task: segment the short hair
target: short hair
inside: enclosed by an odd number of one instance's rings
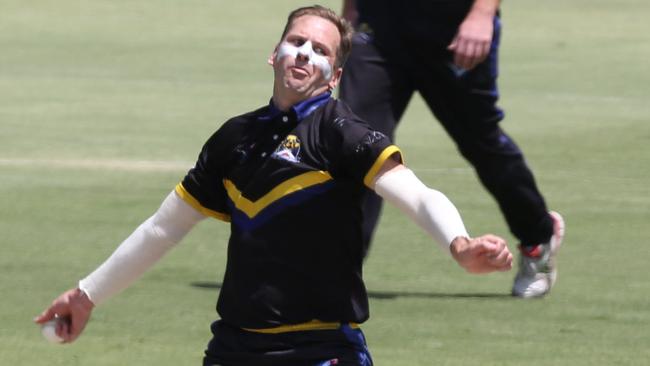
[[[294,20],[302,16],[311,15],[323,18],[329,21],[335,25],[339,32],[341,40],[336,53],[335,68],[342,67],[347,59],[350,53],[352,45],[352,38],[354,31],[352,25],[346,20],[342,18],[334,11],[328,8],[318,5],[297,8],[289,14],[286,24],[280,39],[284,39]]]

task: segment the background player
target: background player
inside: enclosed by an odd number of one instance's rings
[[[501,29],[498,7],[500,0],[415,0],[406,2],[391,0],[343,0],[343,16],[358,26],[353,49],[341,82],[340,97],[356,113],[374,128],[393,138],[398,124],[414,92],[419,92],[432,112],[455,142],[462,155],[474,166],[481,182],[496,199],[511,231],[520,241],[520,266],[512,288],[513,295],[523,297],[542,296],[549,292],[556,278],[555,257],[563,238],[564,224],[561,216],[554,212],[550,213],[520,150],[515,143],[498,125],[505,115],[496,104],[499,96],[497,85],[499,40]],[[363,231],[368,245],[379,217],[382,199],[372,194],[364,206],[367,216]]]

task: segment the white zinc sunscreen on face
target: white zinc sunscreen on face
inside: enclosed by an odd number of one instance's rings
[[[308,41],[299,47],[298,47],[287,42],[282,42],[278,48],[276,59],[277,61],[286,56],[290,56],[294,58],[301,55],[308,59],[308,64],[312,65],[320,69],[326,81],[330,81],[332,74],[332,68],[325,56],[317,54],[313,49],[312,41]]]

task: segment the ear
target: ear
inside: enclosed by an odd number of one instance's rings
[[[274,63],[277,56],[278,47],[276,44],[276,46],[271,54],[267,60],[267,63],[272,66],[274,66]]]
[[[344,70],[340,67],[336,69],[337,70],[333,73],[332,77],[328,83],[328,88],[331,90],[335,89],[338,85],[343,71]]]

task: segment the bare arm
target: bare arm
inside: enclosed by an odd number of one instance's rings
[[[34,319],[36,323],[42,324],[58,316],[68,319],[57,330],[57,335],[67,342],[72,342],[81,334],[95,305],[97,305],[126,288],[157,262],[189,232],[195,224],[202,220],[204,216],[182,200],[175,192],[171,192],[164,201],[156,213],[137,228],[115,251],[105,262],[89,275],[79,282],[79,287],[67,291],[62,294],[40,315]]]
[[[512,266],[512,256],[504,240],[497,236],[488,234],[473,238],[469,237],[459,213],[451,201],[443,194],[426,186],[407,168],[401,164],[389,159],[379,172],[375,181],[375,191],[388,202],[401,210],[421,227],[436,241],[444,248],[447,248],[458,264],[470,273],[486,273],[496,271],[508,271]]]
[[[470,70],[483,61],[488,56],[492,42],[494,27],[493,21],[500,4],[500,0],[475,0],[473,5],[458,30],[448,49],[454,52],[454,64],[457,66],[466,70]]]
[[[343,4],[342,9],[341,16],[353,25],[355,25],[356,26],[358,18],[358,12],[356,6],[356,0],[343,0]]]

